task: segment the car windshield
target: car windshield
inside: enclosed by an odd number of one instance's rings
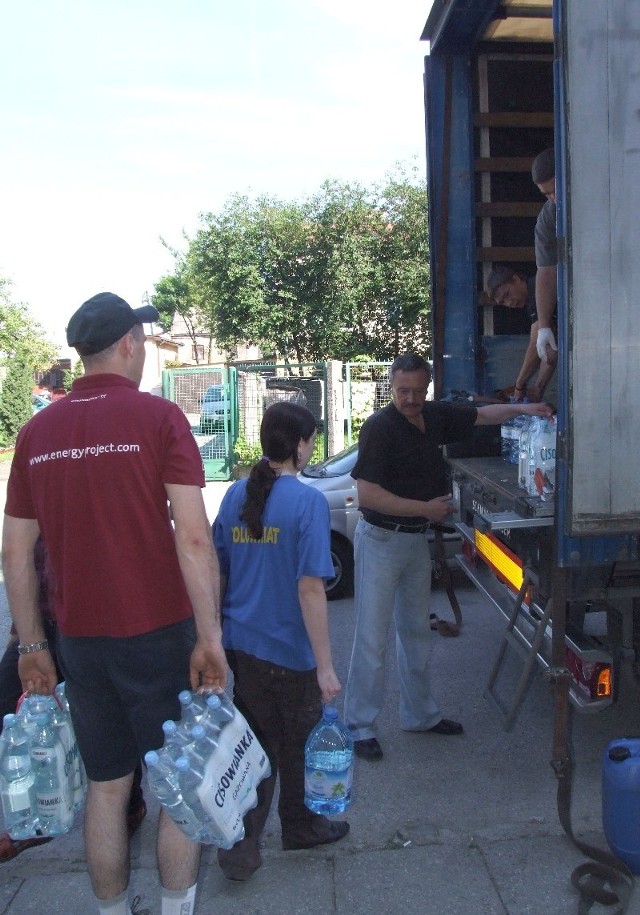
[[[356,463],[358,451],[357,443],[339,453],[328,458],[322,462],[306,468],[302,473],[305,477],[326,477],[341,476],[350,473]]]

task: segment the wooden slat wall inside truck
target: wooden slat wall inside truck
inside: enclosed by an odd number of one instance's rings
[[[562,7],[566,20],[562,67],[566,121],[564,160],[566,164],[565,199],[570,242],[566,254],[566,289],[570,290],[566,311],[566,342],[569,352],[567,384],[568,478],[567,527],[573,535],[640,531],[640,420],[638,416],[640,388],[640,57],[640,3],[636,0],[563,0]]]

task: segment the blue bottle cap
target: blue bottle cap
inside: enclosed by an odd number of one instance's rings
[[[159,760],[159,755],[156,751],[152,750],[146,752],[144,759],[147,766],[154,766],[158,764]]]
[[[332,704],[325,704],[323,707],[323,717],[332,720],[337,720],[338,716],[338,712],[336,706]]]

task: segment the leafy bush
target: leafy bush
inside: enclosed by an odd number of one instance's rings
[[[242,434],[238,436],[233,447],[233,452],[237,463],[245,465],[253,465],[262,457],[262,448],[259,442],[250,445]]]

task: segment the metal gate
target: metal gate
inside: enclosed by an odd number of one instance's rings
[[[206,481],[231,479],[234,462],[233,448],[238,432],[238,402],[235,367],[221,365],[215,366],[170,369],[163,371],[162,383],[163,395],[177,404],[187,417],[202,456]]]
[[[264,412],[273,402],[287,400],[305,405],[314,415],[318,432],[311,464],[324,459],[328,453],[325,431],[325,419],[327,415],[327,363],[312,363],[288,365],[237,363],[232,365],[223,365],[169,369],[164,371],[162,381],[163,395],[180,406],[188,419],[202,455],[206,480],[229,480],[243,467],[251,466],[261,455],[259,432]]]
[[[325,362],[296,364],[236,363],[239,409],[239,420],[237,453],[247,453],[250,462],[259,458],[261,453],[259,434],[261,420],[265,410],[273,403],[280,401],[295,402],[307,407],[314,415],[317,430],[316,443],[310,463],[316,463],[328,456],[328,447],[325,432],[325,422],[327,415],[327,366]]]
[[[345,366],[346,389],[345,394],[345,412],[347,420],[347,438],[349,446],[358,439],[360,429],[364,421],[369,415],[387,404],[390,399],[390,385],[388,372],[391,362],[347,362]]]

